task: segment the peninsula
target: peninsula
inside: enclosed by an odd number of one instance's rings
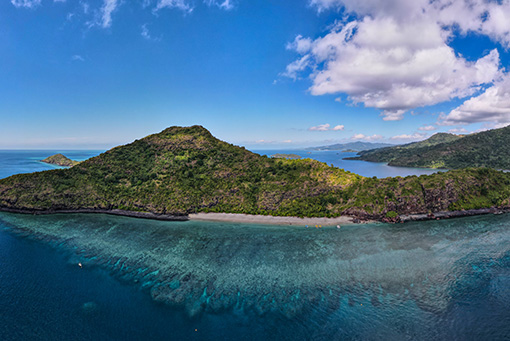
[[[70,167],[74,166],[80,162],[73,160],[72,160],[68,158],[62,154],[59,153],[48,157],[40,161],[50,164],[66,167]]]
[[[391,166],[437,168],[459,169],[469,167],[486,167],[509,170],[510,166],[510,126],[467,135],[457,135],[445,133],[438,133],[426,140],[409,144],[374,150],[362,151],[359,156],[352,159],[376,162],[387,162]]]
[[[354,217],[361,220],[398,221],[400,216],[418,215],[433,218],[435,213],[456,211],[474,213],[510,209],[510,174],[487,168],[470,168],[418,177],[414,176],[379,179],[363,177],[311,159],[296,160],[261,156],[245,149],[219,140],[201,126],[171,127],[126,145],[117,147],[68,169],[60,169],[29,174],[19,174],[0,180],[0,210],[31,213],[84,212],[98,212],[164,219],[185,219],[190,214],[211,212],[274,216],[317,217]]]

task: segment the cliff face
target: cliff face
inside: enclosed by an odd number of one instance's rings
[[[268,158],[216,139],[202,126],[188,127],[173,127],[124,146],[117,147],[68,169],[17,175],[0,180],[0,209],[34,212],[71,210],[144,212],[153,214],[180,215],[197,212],[215,212],[322,217],[349,214],[362,218],[394,220],[398,214],[426,214],[439,211],[508,206],[510,195],[510,174],[487,169],[468,169],[417,177],[379,179],[362,177],[310,159],[298,160]]]

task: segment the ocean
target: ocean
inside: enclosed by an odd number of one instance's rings
[[[95,214],[61,214],[40,216],[0,213],[0,340],[339,340],[508,340],[510,336],[510,215],[494,215],[401,224],[366,224],[316,229],[303,226],[274,226],[250,224],[199,222],[165,222]],[[7,171],[6,163],[20,166],[19,171],[48,169],[35,167],[33,152],[10,152],[10,159],[0,159],[0,174],[13,173],[14,165]]]

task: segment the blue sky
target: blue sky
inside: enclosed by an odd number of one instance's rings
[[[510,36],[510,1],[418,0],[286,0],[151,0],[130,1],[110,0],[7,0],[0,2],[0,148],[109,148],[161,130],[168,126],[201,124],[221,139],[253,149],[292,148],[356,140],[400,143],[423,139],[438,131],[464,133],[504,126],[510,123],[510,82],[508,74]]]

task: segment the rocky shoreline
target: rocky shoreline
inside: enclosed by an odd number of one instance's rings
[[[190,218],[186,215],[175,215],[159,214],[147,212],[125,211],[127,210],[114,209],[110,210],[104,209],[77,209],[55,210],[44,210],[22,209],[9,208],[5,207],[0,207],[0,211],[14,213],[29,214],[38,215],[57,214],[80,213],[88,213],[105,214],[137,218],[158,220],[169,221],[186,221]]]
[[[395,218],[395,222],[421,221],[430,220],[436,220],[454,218],[472,216],[478,215],[495,214],[499,214],[510,213],[510,208],[489,208],[475,209],[456,211],[445,211],[426,214],[415,214],[401,215]]]

